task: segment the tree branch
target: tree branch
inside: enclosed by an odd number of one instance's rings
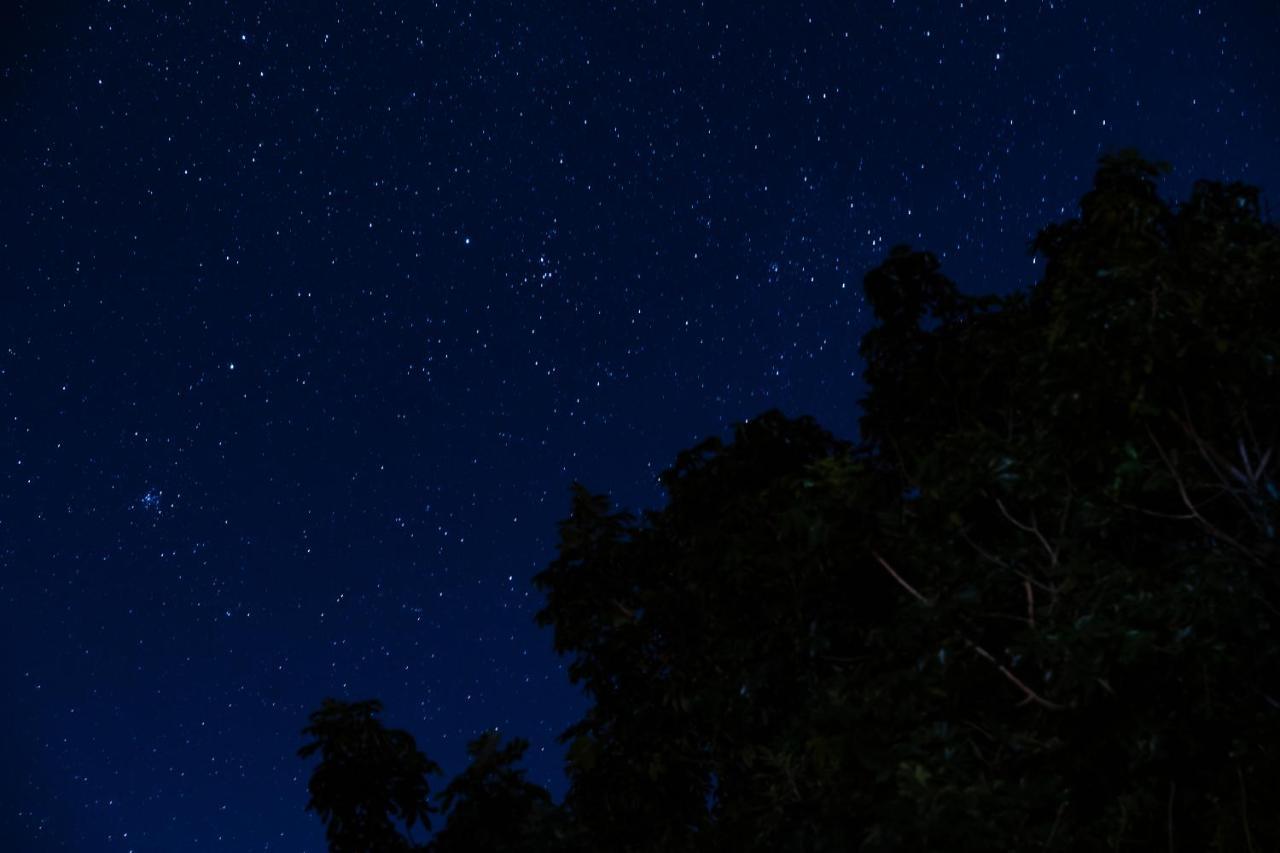
[[[1022,704],[1031,702],[1051,710],[1063,710],[1065,706],[1043,698],[991,655],[986,649],[966,637],[962,633],[961,637],[969,648],[973,649],[982,657],[994,665],[1002,675],[1019,689],[1026,696]],[[930,607],[934,602],[924,596],[909,583],[877,552],[873,551],[873,556],[898,584],[922,604]]]
[[[1027,605],[1027,623],[1033,630],[1036,626],[1035,619],[1035,606],[1034,591],[1029,579],[1024,579],[1024,587]]]
[[[932,606],[934,602],[924,596],[912,586],[895,570],[886,561],[878,552],[872,551],[874,557],[886,571],[890,574],[893,579],[918,601],[925,606]]]
[[[1231,545],[1244,554],[1257,565],[1265,566],[1265,562],[1251,550],[1209,521],[1202,515],[1188,494],[1185,483],[1174,466],[1171,459],[1148,426],[1147,431],[1159,454],[1174,480],[1184,504],[1196,520],[1213,536]]]
[[[965,642],[981,656],[993,664],[1001,673],[1008,680],[1024,693],[1025,698],[1022,704],[1031,702],[1051,710],[1064,710],[1065,706],[1043,698],[1023,682],[1007,668],[998,662],[985,648],[964,637]]]
[[[1049,555],[1051,568],[1056,570],[1058,561],[1058,551],[1052,547],[1044,535],[1040,531],[1033,514],[1032,519],[1032,524],[1028,525],[1020,522],[1011,515],[1000,499],[996,498],[996,503],[1004,517],[1021,530],[1033,534],[1040,542]]]

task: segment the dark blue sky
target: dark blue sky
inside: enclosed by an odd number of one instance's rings
[[[897,242],[933,249],[964,291],[1008,293],[1038,276],[1025,246],[1038,227],[1071,214],[1102,149],[1132,146],[1175,165],[1166,192],[1181,196],[1195,177],[1246,179],[1274,195],[1280,183],[1280,11],[1268,0],[1219,3],[1044,0],[764,4],[548,3],[27,2],[0,14],[0,680],[3,696],[0,849],[19,851],[323,850],[321,824],[303,811],[307,766],[294,756],[307,715],[325,696],[383,699],[388,724],[407,728],[450,775],[462,768],[464,741],[490,726],[530,739],[530,778],[563,792],[556,736],[584,707],[531,615],[541,604],[528,579],[550,559],[573,478],[633,506],[661,501],[653,480],[679,449],[770,407],[812,415],[846,438],[856,434],[860,335],[869,327],[860,278]]]

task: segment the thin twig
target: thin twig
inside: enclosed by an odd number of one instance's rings
[[[1243,827],[1248,849],[1251,853],[1256,849],[1254,846],[1248,817],[1247,804],[1247,793],[1244,778],[1239,764],[1236,764],[1236,770],[1239,782],[1241,801],[1241,816]]]
[[[1064,710],[1065,706],[1043,698],[1023,682],[1007,668],[1001,664],[985,648],[964,637],[966,643],[985,659],[992,663],[1006,678],[1023,692],[1026,698],[1023,703],[1031,702],[1051,710]]]
[[[925,606],[932,606],[934,602],[928,599],[924,596],[912,586],[895,570],[887,562],[879,553],[872,551],[873,556],[892,577],[901,586],[918,601]]]
[[[1156,517],[1177,520],[1195,520],[1197,516],[1191,513],[1180,514],[1166,513],[1148,509],[1134,505],[1128,504],[1121,501],[1115,501],[1119,506],[1125,509],[1140,512],[1144,514]]]
[[[982,611],[975,614],[981,617],[994,620],[1004,620],[1018,623],[1020,625],[1026,625],[1027,619],[1025,615],[1014,615],[992,611]]]
[[[1184,504],[1193,516],[1197,520],[1215,537],[1233,546],[1259,565],[1265,566],[1265,562],[1245,546],[1210,522],[1201,514],[1189,496],[1184,482],[1174,466],[1170,458],[1149,427],[1147,431],[1159,454],[1173,478],[1181,496]]]
[[[1048,839],[1045,841],[1044,846],[1047,848],[1051,846],[1059,826],[1063,814],[1065,810],[1069,805],[1069,801],[1063,801],[1060,805],[1055,816]]]
[[[862,662],[865,659],[856,657],[832,655],[819,655],[820,659],[836,663],[847,663],[854,664]]]
[[[1184,393],[1179,389],[1185,420],[1180,420],[1171,412],[1169,413],[1172,418],[1194,442],[1201,456],[1215,476],[1225,492],[1231,495],[1246,515],[1251,514],[1251,508],[1224,473],[1223,468],[1238,474],[1224,456],[1219,453],[1200,437],[1193,424],[1187,399]],[[1240,441],[1240,450],[1243,457],[1244,454],[1243,441]],[[1245,464],[1248,469],[1248,460],[1246,455]],[[1244,477],[1238,477],[1243,481]]]
[[[1071,506],[1074,494],[1074,490],[1069,475],[1067,477],[1067,493],[1059,523],[1058,535],[1060,539],[1065,537],[1069,519]]]
[[[1228,465],[1228,470],[1239,480],[1244,484],[1256,489],[1269,463],[1273,448],[1268,448],[1263,454],[1255,449],[1254,455],[1261,455],[1256,464],[1250,461],[1250,454],[1245,446],[1243,437],[1238,437],[1237,444],[1237,449],[1242,461],[1243,472],[1237,469],[1232,465]]]
[[[1028,525],[1020,522],[1011,515],[998,497],[996,503],[1004,517],[1021,530],[1036,536],[1049,555],[1051,568],[1057,568],[1058,554],[1041,532],[1032,515],[1032,524]]]
[[[1011,568],[1008,563],[987,551],[979,545],[971,538],[966,530],[960,529],[960,536],[982,557],[1004,568]]]
[[[967,531],[963,530],[959,531],[962,538],[982,557],[1012,572],[1025,582],[1029,583],[1040,590],[1053,595],[1057,593],[1057,587],[1038,581],[1030,575],[1015,568],[1011,565],[983,548],[969,536]]]
[[[996,659],[986,649],[961,634],[965,643],[997,668],[1005,678],[1015,685],[1026,697],[1023,703],[1031,702],[1052,710],[1064,710],[1064,706],[1046,699],[1039,695]],[[931,606],[934,602],[924,596],[909,583],[877,552],[873,551],[873,556],[895,581],[918,601],[926,606]]]
[[[637,616],[634,610],[626,606],[616,599],[611,599],[611,602],[620,614],[631,622],[637,622]]]

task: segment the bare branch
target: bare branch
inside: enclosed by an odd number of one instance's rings
[[[1024,581],[1047,593],[1056,594],[1057,589],[1051,585],[1038,581],[1030,575],[1015,568],[1015,567],[986,550],[970,537],[967,531],[961,530],[959,535],[982,557],[1016,574]]]
[[[1140,512],[1144,514],[1156,517],[1177,520],[1195,520],[1197,516],[1191,513],[1177,514],[1160,512],[1129,504],[1119,501],[1115,502],[1124,509]]]
[[[1071,802],[1065,799],[1060,805],[1055,816],[1054,824],[1052,824],[1048,839],[1044,843],[1045,848],[1051,847],[1063,815]],[[1154,294],[1153,296],[1153,313],[1154,311]]]
[[[1237,448],[1242,464],[1243,472],[1232,465],[1227,465],[1228,469],[1242,484],[1256,489],[1258,486],[1270,460],[1272,448],[1268,448],[1261,456],[1257,463],[1251,463],[1249,453],[1245,446],[1243,437],[1238,437]]]
[[[1001,673],[1007,679],[1026,695],[1023,704],[1031,702],[1051,710],[1064,710],[1065,706],[1043,698],[1023,682],[1014,674],[997,660],[983,647],[965,638],[965,642],[981,656],[995,666]]]
[[[1200,437],[1192,422],[1189,405],[1184,394],[1180,392],[1185,420],[1181,420],[1170,411],[1172,418],[1194,442],[1201,456],[1218,481],[1224,492],[1230,495],[1247,515],[1251,509],[1227,475],[1228,471],[1244,485],[1248,485],[1247,477],[1235,470],[1231,463]],[[1244,453],[1243,443],[1240,441],[1240,453]],[[1246,470],[1249,468],[1247,457],[1245,457]]]
[[[1033,630],[1036,626],[1035,619],[1035,606],[1034,591],[1029,579],[1024,579],[1024,588],[1026,596],[1027,606],[1027,623]]]
[[[892,577],[901,586],[918,601],[925,606],[932,606],[934,602],[928,599],[907,582],[897,571],[896,572],[878,552],[872,551],[873,556]]]
[[[961,636],[967,646],[973,649],[982,657],[994,665],[1002,675],[1018,688],[1026,697],[1021,705],[1030,702],[1052,710],[1063,710],[1065,706],[1055,703],[1040,696],[997,660],[984,648],[961,634]],[[924,606],[931,606],[934,602],[924,596],[909,583],[878,553],[873,551],[873,556],[895,581]]]
[[[960,532],[961,537],[982,557],[1004,568],[1012,568],[1008,563],[987,551],[979,545],[969,536],[967,531],[962,529]]]
[[[996,503],[1004,517],[1021,530],[1033,534],[1040,542],[1049,555],[1051,568],[1056,568],[1058,563],[1058,550],[1053,548],[1044,535],[1040,531],[1033,514],[1031,526],[1020,522],[1011,515],[1000,499],[996,497]]]
[[[1213,536],[1231,545],[1247,556],[1258,565],[1265,565],[1264,561],[1245,546],[1210,522],[1201,514],[1189,496],[1185,484],[1168,455],[1149,427],[1147,431],[1159,454],[1173,478],[1185,505],[1196,520]]]
[[[1060,539],[1065,537],[1069,519],[1071,506],[1074,495],[1074,491],[1069,475],[1067,478],[1067,494],[1062,513],[1059,520],[1059,525],[1058,536]]]
[[[1253,843],[1248,814],[1248,796],[1242,771],[1238,762],[1235,767],[1239,783],[1241,803],[1241,818],[1248,849],[1249,853],[1253,853],[1256,849]]]

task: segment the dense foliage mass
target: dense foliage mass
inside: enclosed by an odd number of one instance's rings
[[[310,716],[310,725],[302,732],[314,739],[298,751],[305,758],[319,752],[321,759],[310,780],[308,809],[315,811],[325,823],[330,853],[359,853],[410,850],[413,846],[401,829],[411,830],[418,821],[428,830],[430,813],[428,775],[439,771],[438,766],[419,751],[412,736],[400,730],[386,730],[373,716],[382,710],[377,700],[352,703],[325,700],[321,708]]]
[[[539,615],[594,704],[567,733],[570,791],[559,805],[511,769],[524,746],[483,739],[473,749],[476,764],[446,790],[448,823],[434,849],[697,851],[1280,849],[1280,652],[1273,629],[1280,618],[1279,496],[1273,454],[1280,422],[1280,230],[1263,216],[1256,188],[1200,181],[1187,201],[1171,207],[1156,192],[1160,167],[1126,152],[1104,158],[1078,218],[1043,230],[1032,245],[1045,261],[1045,277],[1032,291],[1003,298],[963,296],[928,254],[897,248],[864,282],[879,323],[862,341],[868,387],[858,446],[836,439],[811,420],[770,412],[738,427],[730,444],[713,439],[683,453],[663,476],[669,504],[639,517],[612,509],[607,498],[576,486],[556,559],[534,579],[548,601]]]

